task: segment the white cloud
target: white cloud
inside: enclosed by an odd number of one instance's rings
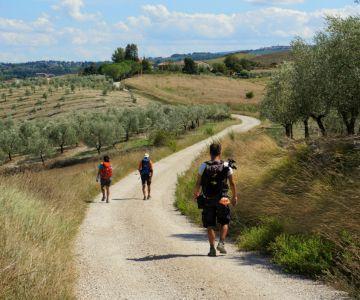
[[[187,13],[175,11],[171,11],[163,5],[147,5],[143,7],[143,15],[128,17],[126,21],[122,21],[116,24],[116,28],[121,31],[128,32],[129,36],[133,33],[140,34],[148,40],[153,40],[188,41],[193,40],[204,41],[208,40],[219,41],[238,41],[240,48],[242,41],[258,39],[260,43],[263,40],[276,40],[278,37],[279,42],[289,43],[290,39],[297,35],[309,39],[324,25],[324,15],[339,15],[343,17],[356,13],[360,13],[360,7],[356,6],[349,6],[339,9],[325,9],[309,12],[292,9],[287,9],[279,7],[270,7],[262,8],[241,13],[223,14]],[[284,3],[291,0],[279,0]]]
[[[276,5],[287,5],[303,3],[305,1],[303,0],[247,0],[245,1],[251,3],[255,4],[259,4]]]
[[[84,1],[82,0],[60,0],[60,2],[58,5],[54,5],[52,8],[56,10],[65,9],[70,16],[74,19],[78,21],[81,21],[94,20],[97,18],[97,14],[94,14],[84,13],[81,11],[84,5]]]

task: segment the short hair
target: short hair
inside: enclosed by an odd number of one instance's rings
[[[222,147],[220,143],[215,142],[210,145],[210,155],[214,157],[220,155],[222,150]]]
[[[107,155],[106,154],[103,158],[104,162],[110,162],[110,157]]]

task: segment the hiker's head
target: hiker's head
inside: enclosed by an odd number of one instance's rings
[[[215,158],[221,155],[222,148],[220,143],[215,142],[210,145],[210,154],[211,158]]]
[[[110,157],[107,155],[106,154],[103,158],[104,162],[110,162]]]
[[[144,158],[149,158],[150,157],[149,153],[145,153],[144,156]]]

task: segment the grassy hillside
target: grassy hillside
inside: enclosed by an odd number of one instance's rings
[[[160,75],[146,75],[142,77],[131,78],[126,80],[125,84],[130,87],[142,92],[144,94],[168,103],[181,103],[186,104],[201,103],[226,103],[235,106],[241,104],[257,104],[263,96],[266,83],[261,79],[252,80],[236,79],[204,75],[194,76],[182,74],[162,74]],[[246,92],[254,92],[254,98],[250,99],[246,99]]]
[[[260,66],[267,68],[272,66],[277,65],[285,61],[290,61],[292,60],[291,53],[288,51],[284,51],[282,52],[278,52],[269,54],[259,55],[251,58],[251,60],[260,64]]]
[[[355,295],[359,291],[360,274],[359,270],[360,236],[359,211],[360,179],[358,170],[360,166],[360,152],[353,139],[327,140],[319,140],[309,144],[299,142],[280,147],[275,140],[261,128],[250,133],[238,135],[230,135],[223,141],[224,157],[232,157],[237,160],[239,168],[235,175],[239,193],[239,204],[233,212],[232,235],[238,242],[239,248],[247,250],[259,250],[270,254],[274,262],[280,264],[287,271],[326,279],[339,288],[345,288]],[[177,206],[184,214],[188,215],[195,221],[200,222],[200,212],[191,201],[193,187],[195,183],[195,167],[208,156],[205,154],[194,163],[194,167],[179,179],[177,190]]]
[[[131,95],[128,91],[124,91],[114,88],[111,82],[107,81],[104,77],[100,76],[81,77],[74,75],[69,76],[57,77],[49,80],[43,79],[37,79],[25,81],[20,80],[9,83],[0,84],[0,118],[4,118],[10,116],[15,120],[33,119],[57,116],[76,111],[85,111],[104,110],[110,107],[132,107],[143,106],[149,103],[146,98],[138,95]]]
[[[240,59],[244,58],[246,59],[250,59],[255,57],[256,56],[252,54],[239,52],[240,53],[235,53],[231,55],[233,55]],[[222,56],[214,59],[206,60],[207,63],[211,64],[215,63],[219,63],[224,62],[226,56]]]

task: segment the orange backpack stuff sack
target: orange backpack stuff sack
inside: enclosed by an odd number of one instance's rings
[[[100,174],[101,178],[107,180],[111,178],[112,176],[112,167],[110,163],[108,162],[103,162],[102,165],[102,169],[101,167]]]

